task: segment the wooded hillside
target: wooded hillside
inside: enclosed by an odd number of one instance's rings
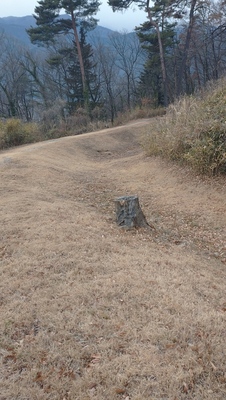
[[[77,8],[77,1],[39,1],[34,13],[34,18],[26,17],[21,19],[9,18],[1,19],[0,22],[5,31],[1,36],[0,76],[0,114],[2,118],[18,117],[26,121],[36,120],[42,121],[48,110],[56,120],[60,117],[65,118],[83,108],[88,112],[91,118],[113,122],[118,114],[132,108],[147,105],[153,108],[170,104],[181,95],[193,93],[207,84],[211,80],[217,80],[225,73],[226,61],[226,45],[225,4],[224,0],[203,2],[199,0],[187,1],[176,1],[158,0],[151,4],[147,1],[108,1],[114,11],[126,8],[135,4],[146,10],[147,18],[141,26],[134,27],[137,34],[116,33],[97,26],[95,15],[99,2],[92,9],[87,1],[83,2],[83,11]],[[18,33],[19,38],[26,41],[30,37],[31,42],[43,47],[20,46],[17,41],[7,35],[13,30]],[[67,12],[63,17],[58,11]],[[26,26],[32,20],[32,26]],[[27,34],[24,27],[28,28]]]

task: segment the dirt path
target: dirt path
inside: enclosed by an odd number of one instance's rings
[[[179,167],[146,157],[139,143],[145,130],[150,129],[150,120],[143,120],[112,129],[25,146],[0,153],[0,213],[1,217],[0,250],[1,361],[0,368],[0,399],[130,399],[224,399],[226,395],[225,335],[226,191],[224,181],[205,182]],[[126,232],[119,229],[114,222],[114,197],[138,193],[145,216],[157,229],[152,232],[143,230]]]

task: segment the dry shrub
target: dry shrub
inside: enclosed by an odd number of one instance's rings
[[[58,129],[62,134],[62,124],[64,121],[64,113],[65,103],[62,99],[57,99],[52,106],[47,109],[42,113],[40,126],[43,133],[46,139],[49,139],[55,137],[66,136],[64,135],[58,134]]]
[[[45,135],[49,138],[56,138],[73,135],[78,135],[83,133],[90,132],[102,129],[110,126],[103,118],[102,110],[97,107],[90,112],[84,108],[80,107],[75,111],[73,115],[70,115],[61,120],[58,125],[54,128],[48,130]]]
[[[99,115],[99,114],[98,110],[93,110],[90,114],[89,111],[82,108],[78,108],[74,114],[70,116],[68,116],[65,120],[65,129],[66,135],[76,135],[104,128],[106,124],[102,121],[98,119]]]
[[[106,111],[103,106],[96,106],[92,109],[91,114],[92,120],[105,122],[106,124]]]
[[[41,139],[41,135],[37,124],[33,123],[25,123],[19,119],[10,119],[1,122],[0,127],[0,148],[2,149],[20,145],[37,141]]]
[[[138,118],[150,118],[154,117],[161,116],[165,115],[166,111],[164,107],[156,107],[155,103],[150,99],[148,98],[142,98],[140,102],[140,107],[135,108],[132,113],[133,114],[135,119]]]
[[[149,155],[160,155],[169,159],[187,163],[198,172],[211,175],[222,173],[226,173],[226,121],[225,117],[226,95],[226,79],[223,79],[216,83],[209,85],[209,87],[195,96],[186,97],[182,98],[168,108],[166,114],[163,118],[154,120],[150,132],[146,135],[144,146]]]
[[[66,121],[66,123],[67,131],[71,134],[80,134],[86,132],[87,132],[87,127],[89,126],[90,122],[90,117],[88,111],[80,107],[76,111],[73,115],[68,117]]]
[[[79,134],[94,130],[100,128],[95,124],[91,123],[91,119],[90,115],[88,111],[81,107],[76,110],[73,115],[63,115],[63,105],[58,101],[55,105],[43,113],[42,124],[42,129],[44,133],[46,139],[53,139],[66,136]]]
[[[157,107],[159,108],[136,108],[132,113],[132,115],[134,119],[145,118],[151,118],[159,116],[162,116],[166,114],[165,108],[161,107]]]
[[[153,118],[158,116],[162,116],[166,114],[165,108],[161,107],[157,108],[146,107],[140,106],[142,107],[137,107],[131,110],[128,110],[118,114],[117,117],[114,122],[114,125],[119,125],[132,120],[136,119],[149,118]]]

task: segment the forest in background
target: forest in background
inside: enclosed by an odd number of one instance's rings
[[[146,108],[153,109],[169,105],[182,95],[192,94],[206,85],[209,81],[218,79],[225,74],[226,60],[226,2],[222,0],[214,1],[193,0],[189,1],[158,0],[154,2],[144,1],[109,0],[109,5],[114,11],[127,8],[135,3],[146,11],[148,19],[141,25],[135,28],[135,33],[120,32],[111,32],[103,39],[92,33],[98,22],[94,18],[99,6],[99,1],[51,0],[40,0],[34,11],[36,25],[26,30],[30,40],[36,47],[24,46],[5,33],[1,33],[0,74],[0,118],[17,118],[29,122],[34,121],[43,122],[46,130],[50,130],[63,121],[70,123],[70,119],[77,115],[81,124],[95,120],[113,123],[119,114],[135,108]]]

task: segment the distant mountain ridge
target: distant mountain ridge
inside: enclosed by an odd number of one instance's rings
[[[4,33],[3,32],[11,37],[16,39],[26,46],[33,46],[30,41],[29,36],[25,30],[36,25],[34,17],[30,15],[22,17],[14,17],[10,16],[8,17],[0,18],[0,33]],[[110,29],[98,25],[94,30],[87,34],[87,40],[91,43],[94,37],[99,38],[102,42],[106,42],[109,34],[115,32]]]

